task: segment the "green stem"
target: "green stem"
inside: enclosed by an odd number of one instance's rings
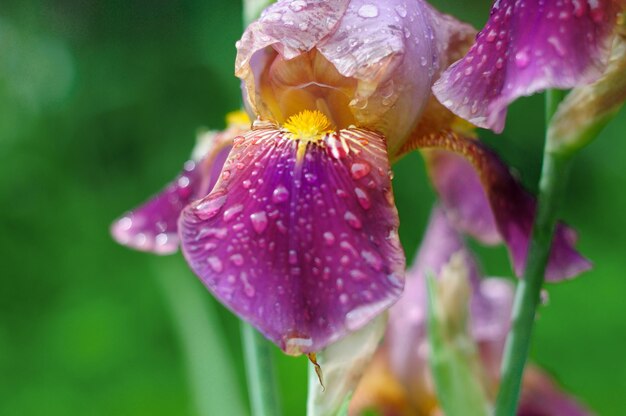
[[[268,341],[251,326],[243,321],[241,321],[241,331],[250,401],[253,416],[279,416],[281,412],[278,397],[278,392],[276,379],[274,368],[271,346]]]
[[[540,302],[540,295],[557,219],[557,210],[563,196],[569,174],[571,158],[548,151],[547,142],[543,157],[543,164],[539,188],[537,211],[530,242],[524,275],[517,288],[512,313],[512,327],[506,341],[501,370],[501,382],[496,403],[495,416],[515,416],[518,404],[523,374],[529,351],[533,325],[537,308]],[[550,121],[562,96],[561,91],[547,91],[546,116]]]
[[[245,407],[234,369],[234,364],[223,336],[223,332],[216,315],[215,305],[207,300],[209,296],[195,277],[174,257],[160,258],[154,272],[162,289],[164,299],[168,304],[186,364],[186,371],[196,413],[201,416],[207,416],[223,414],[232,415],[245,415]]]

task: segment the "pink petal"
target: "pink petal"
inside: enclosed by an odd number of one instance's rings
[[[476,42],[465,57],[450,67],[435,85],[433,90],[438,99],[454,113],[478,126],[501,132],[504,127],[507,106],[517,98],[550,88],[567,89],[594,81],[603,73],[608,60],[612,35],[618,13],[618,2],[613,0],[594,1],[583,0],[546,1],[542,0],[498,0],[493,4],[489,21],[476,38]]]
[[[497,243],[500,239],[506,243],[517,275],[523,274],[530,235],[535,214],[536,201],[511,174],[507,167],[495,154],[478,141],[461,137],[450,132],[443,132],[439,135],[431,135],[417,140],[415,145],[425,150],[425,154],[433,183],[449,216],[458,228],[487,244]],[[553,281],[574,277],[590,268],[591,264],[574,249],[577,234],[565,225],[558,224],[552,250],[546,273],[547,279]]]
[[[404,255],[397,236],[398,218],[393,201],[385,143],[382,136],[362,129],[350,129],[327,134],[322,142],[306,144],[273,127],[254,129],[236,142],[215,188],[208,196],[185,209],[180,221],[183,252],[191,267],[215,296],[238,315],[249,322],[289,354],[297,354],[318,351],[351,331],[357,330],[393,303],[403,289]],[[307,147],[303,155],[298,149],[299,145]]]
[[[112,224],[111,233],[114,239],[119,243],[138,250],[152,252],[158,254],[171,254],[177,251],[179,242],[177,222],[182,209],[191,202],[206,195],[214,186],[218,176],[230,149],[230,143],[239,130],[235,129],[230,129],[224,132],[216,134],[209,134],[206,138],[205,148],[198,160],[189,160],[185,164],[182,172],[158,194],[137,208],[126,213]]]

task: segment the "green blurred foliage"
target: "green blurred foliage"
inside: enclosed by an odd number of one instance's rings
[[[199,127],[222,128],[224,113],[239,107],[239,84],[233,75],[234,43],[241,34],[241,7],[237,1],[185,1],[3,0],[0,6],[0,247],[2,262],[0,301],[0,415],[197,415],[186,347],[168,293],[175,281],[164,285],[161,270],[195,288],[208,310],[217,314],[205,330],[223,343],[226,353],[219,357],[231,367],[241,390],[245,390],[237,320],[213,299],[187,269],[180,255],[167,259],[131,251],[116,245],[108,235],[109,224],[116,216],[145,199],[173,177],[189,153]],[[623,415],[626,411],[621,395],[626,389],[626,320],[624,316],[626,225],[626,175],[624,168],[626,117],[624,110],[595,143],[582,152],[575,167],[562,216],[581,232],[580,249],[595,262],[595,269],[579,279],[548,287],[550,302],[540,313],[533,346],[533,359],[553,373],[562,384],[602,415]],[[537,188],[543,131],[542,97],[530,97],[513,105],[504,135],[481,134],[513,166],[530,189]],[[420,157],[412,154],[396,165],[395,191],[402,221],[401,236],[410,257],[417,247],[434,199]],[[304,415],[306,360],[287,357],[276,351],[285,415]],[[489,2],[440,0],[436,5],[479,26],[486,19]],[[511,276],[505,250],[479,248],[484,269],[491,275]],[[207,347],[208,360],[215,359],[216,350]],[[207,385],[209,399],[217,387]],[[219,374],[206,382],[218,383]]]

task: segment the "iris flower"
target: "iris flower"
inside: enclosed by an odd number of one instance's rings
[[[437,102],[430,90],[442,71],[464,54],[473,38],[473,28],[437,11],[422,0],[376,2],[369,0],[296,0],[276,2],[248,27],[237,45],[236,75],[241,78],[245,106],[254,121],[253,126],[231,125],[225,132],[212,135],[206,150],[161,194],[114,224],[113,233],[119,242],[141,249],[170,254],[180,242],[186,261],[210,291],[227,307],[251,324],[288,354],[314,353],[363,326],[400,299],[404,284],[405,257],[398,236],[399,217],[393,201],[391,163],[407,152],[418,148],[425,152],[434,184],[448,213],[463,230],[488,244],[507,243],[518,275],[522,270],[536,201],[517,182],[496,155],[472,137],[471,128]],[[548,268],[552,280],[572,277],[590,266],[573,248],[575,233],[561,224],[558,230]]]
[[[455,331],[462,332],[465,322],[469,322],[470,341],[458,335],[448,337],[450,342],[455,342],[458,348],[470,352],[466,356],[475,358],[474,379],[489,400],[493,400],[496,394],[503,348],[508,331],[513,300],[513,285],[505,279],[482,277],[474,259],[464,242],[462,235],[446,213],[440,207],[436,207],[413,265],[407,273],[405,294],[391,309],[385,342],[365,374],[352,399],[350,414],[358,414],[367,409],[375,409],[388,416],[442,415],[429,365],[430,350],[427,338],[427,294],[426,275],[433,275],[438,278],[443,302],[450,326],[459,326]],[[559,389],[547,374],[537,366],[532,365],[525,371],[520,406],[517,414],[521,416],[542,415],[585,416],[590,414],[584,407]],[[471,354],[471,345],[477,349],[475,357]],[[469,306],[469,320],[463,316]]]

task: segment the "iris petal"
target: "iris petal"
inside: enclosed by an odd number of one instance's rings
[[[529,95],[548,88],[570,88],[596,80],[603,72],[607,62],[618,9],[618,2],[613,0],[600,1],[580,0],[549,1],[537,0],[496,0],[492,8],[490,19],[476,38],[476,42],[465,57],[450,67],[435,84],[433,91],[440,101],[458,115],[481,127],[490,128],[498,132],[503,130],[507,106],[518,97]]]
[[[432,181],[440,196],[443,205],[457,228],[486,244],[494,244],[501,240],[507,244],[515,272],[520,277],[523,273],[529,240],[536,209],[536,199],[516,180],[502,161],[479,141],[462,137],[451,132],[443,132],[416,139],[412,144],[423,149],[426,157]],[[572,229],[562,224],[558,224],[546,273],[547,279],[553,281],[574,277],[590,268],[591,264],[574,249],[576,234]]]
[[[421,0],[415,0],[409,3],[403,0],[377,2],[369,0],[331,1],[304,0],[295,2],[279,1],[268,8],[259,20],[249,26],[238,45],[236,73],[244,82],[245,95],[257,115],[280,122],[303,109],[295,105],[290,109],[281,104],[285,101],[280,95],[285,91],[299,93],[296,104],[309,101],[341,127],[348,127],[336,121],[353,119],[358,126],[385,133],[392,153],[397,150],[415,125],[431,94],[431,87],[439,72],[468,45],[474,33],[473,28],[437,11]],[[272,77],[268,69],[273,66],[274,75],[286,72],[299,79],[286,82]],[[316,63],[322,59],[332,67],[319,74],[315,73]],[[294,65],[293,70],[279,71],[275,62]],[[309,59],[299,59],[305,54],[310,54]],[[335,76],[325,76],[334,70]],[[342,108],[336,108],[341,101]]]
[[[202,152],[194,151],[197,160],[190,160],[185,163],[182,172],[158,194],[137,208],[125,214],[111,225],[112,236],[119,243],[138,250],[153,252],[157,254],[171,254],[177,251],[179,243],[177,220],[184,207],[194,200],[203,197],[213,188],[230,149],[230,143],[238,130],[230,129],[221,133],[207,133],[196,148]]]
[[[350,129],[328,134],[318,143],[294,139],[290,133],[270,126],[253,130],[237,140],[212,193],[184,210],[180,222],[183,252],[192,268],[211,292],[227,306],[291,355],[318,351],[349,332],[359,329],[396,300],[403,289],[404,257],[397,235],[398,217],[393,201],[385,143],[382,136],[362,129]]]

